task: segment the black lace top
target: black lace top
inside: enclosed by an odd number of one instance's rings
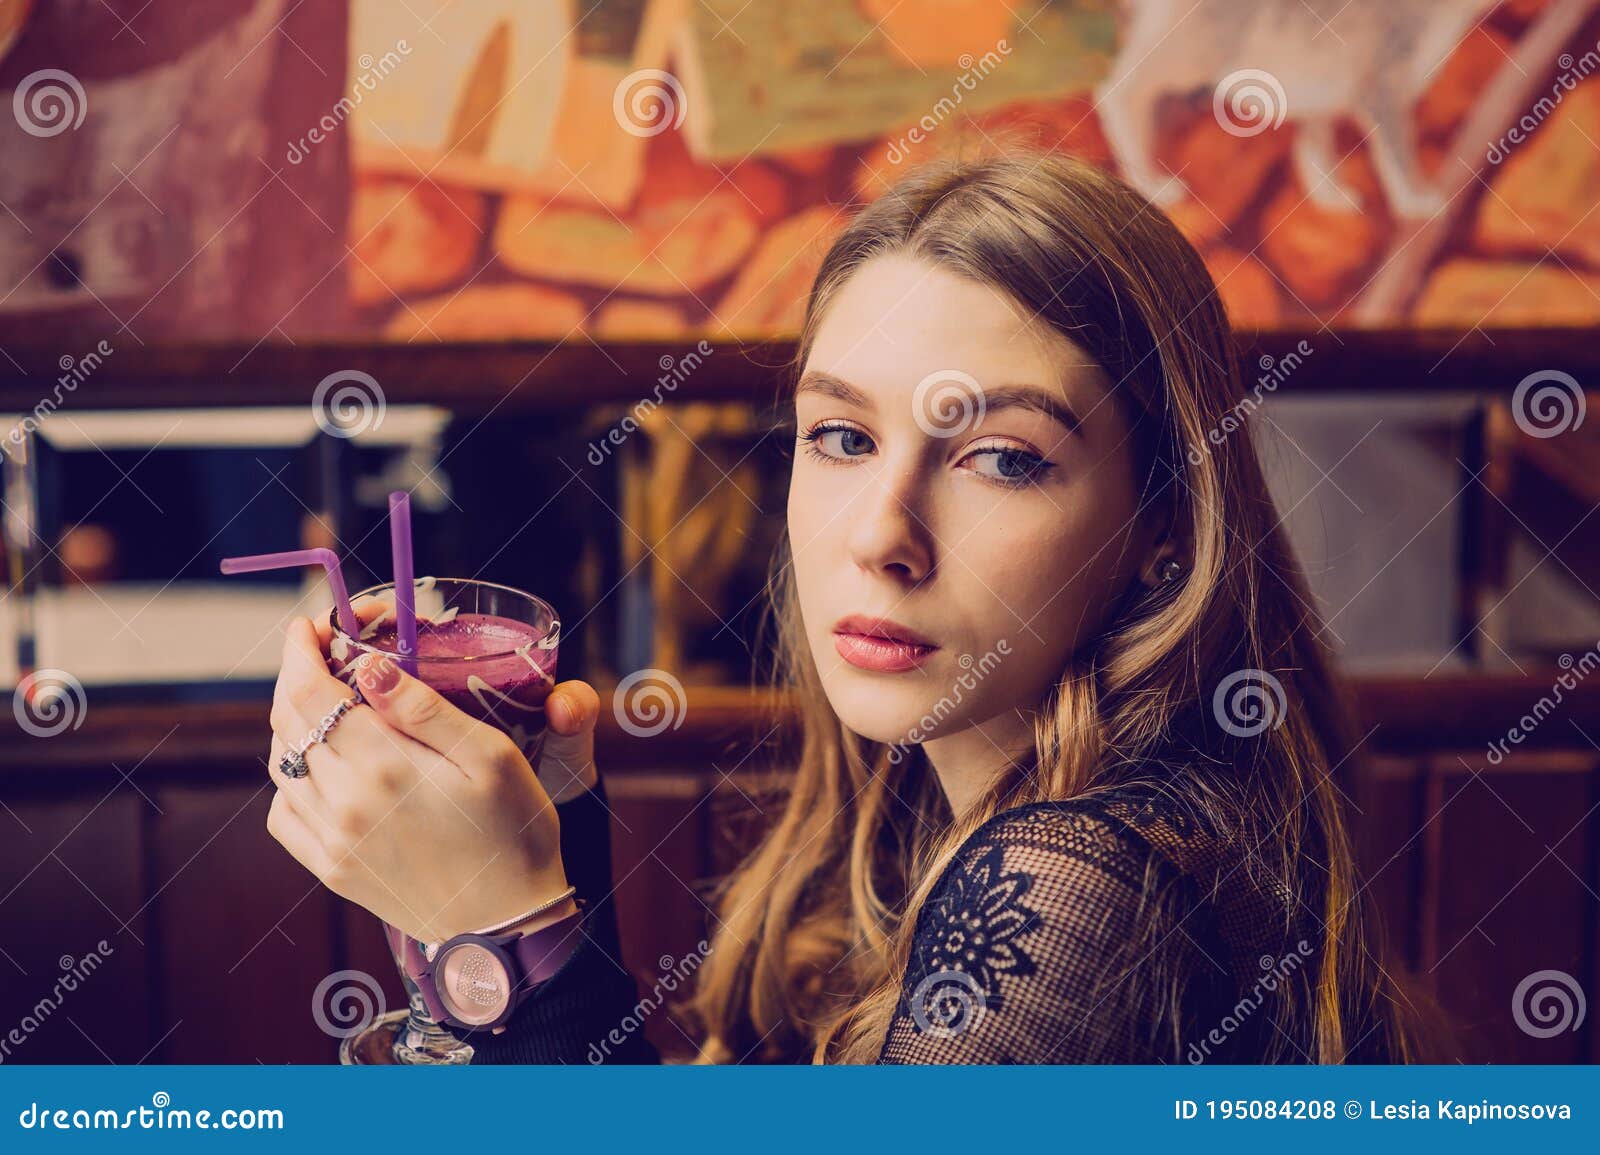
[[[1266,1056],[1310,1062],[1303,1040],[1287,1039],[1273,1020],[1271,1002],[1314,974],[1317,937],[1308,932],[1290,897],[1245,877],[1229,841],[1169,803],[1153,788],[1130,787],[1084,798],[1023,806],[994,816],[968,839],[943,873],[920,914],[897,1009],[882,1046],[879,1063],[1253,1062]],[[462,1035],[475,1047],[474,1063],[660,1062],[640,1028],[640,991],[622,964],[610,894],[609,816],[602,787],[561,805],[561,841],[569,877],[582,894],[596,897],[578,931],[583,939],[560,970],[523,1002],[503,1033]]]

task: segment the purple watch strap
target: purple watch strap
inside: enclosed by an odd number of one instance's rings
[[[582,906],[579,910],[534,932],[493,937],[473,935],[457,936],[441,944],[431,963],[423,954],[421,945],[408,939],[406,945],[408,968],[432,1019],[441,1023],[452,1022],[439,996],[433,973],[433,963],[444,958],[452,945],[462,941],[475,943],[482,949],[492,948],[510,964],[512,987],[507,1005],[495,1022],[474,1028],[459,1024],[465,1030],[493,1029],[508,1019],[522,1000],[539,984],[547,980],[562,966],[581,940]]]
[[[560,968],[578,944],[582,933],[580,927],[583,913],[581,909],[531,934],[518,935],[513,943],[508,944],[521,972],[519,991],[526,991],[552,977]],[[517,1000],[513,997],[513,1007]]]

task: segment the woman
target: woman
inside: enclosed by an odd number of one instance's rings
[[[1224,310],[1202,261],[1169,220],[1111,175],[1063,157],[1015,156],[923,168],[855,217],[830,248],[814,284],[798,354],[795,454],[785,539],[772,580],[779,679],[800,703],[804,739],[783,816],[722,892],[710,954],[696,972],[691,1007],[704,1062],[1404,1061],[1416,1057],[1422,1031],[1392,976],[1380,965],[1341,810],[1353,742],[1318,620],[1240,419],[1249,412]],[[590,904],[565,963],[521,1002],[501,1033],[467,1032],[479,1062],[654,1061],[641,1032],[615,1032],[639,996],[615,957],[604,799],[590,753],[599,697],[583,682],[562,683],[548,701],[549,732],[537,776],[498,733],[470,720],[387,662],[359,673],[365,701],[310,756],[309,776],[276,782],[270,832],[331,888],[424,942],[549,906],[513,929],[533,932],[575,915],[569,884]],[[273,760],[349,690],[324,667],[325,638],[304,618],[290,629],[274,712]]]

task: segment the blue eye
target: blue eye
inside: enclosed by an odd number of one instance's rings
[[[1016,489],[1036,483],[1056,465],[1029,451],[1013,447],[996,446],[973,451],[963,460],[963,464],[982,458],[994,458],[993,472],[986,469],[972,469],[981,477],[995,484]],[[841,465],[871,453],[875,447],[870,435],[857,427],[836,423],[823,422],[799,434],[799,440],[807,444],[806,452],[815,459],[828,464]]]
[[[800,435],[801,440],[809,443],[808,453],[821,460],[835,461],[845,458],[863,456],[872,449],[872,440],[868,434],[852,426],[820,424]]]
[[[1036,482],[1054,465],[1032,453],[1021,449],[996,447],[976,451],[965,460],[971,461],[980,458],[995,458],[996,473],[990,473],[980,470],[974,470],[981,476],[1005,485],[1020,486]]]

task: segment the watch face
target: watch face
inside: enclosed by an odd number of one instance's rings
[[[448,1013],[463,1024],[477,1026],[493,1022],[503,1013],[509,1003],[510,979],[502,962],[493,952],[478,944],[469,942],[450,947],[435,960],[433,970],[438,996]]]

